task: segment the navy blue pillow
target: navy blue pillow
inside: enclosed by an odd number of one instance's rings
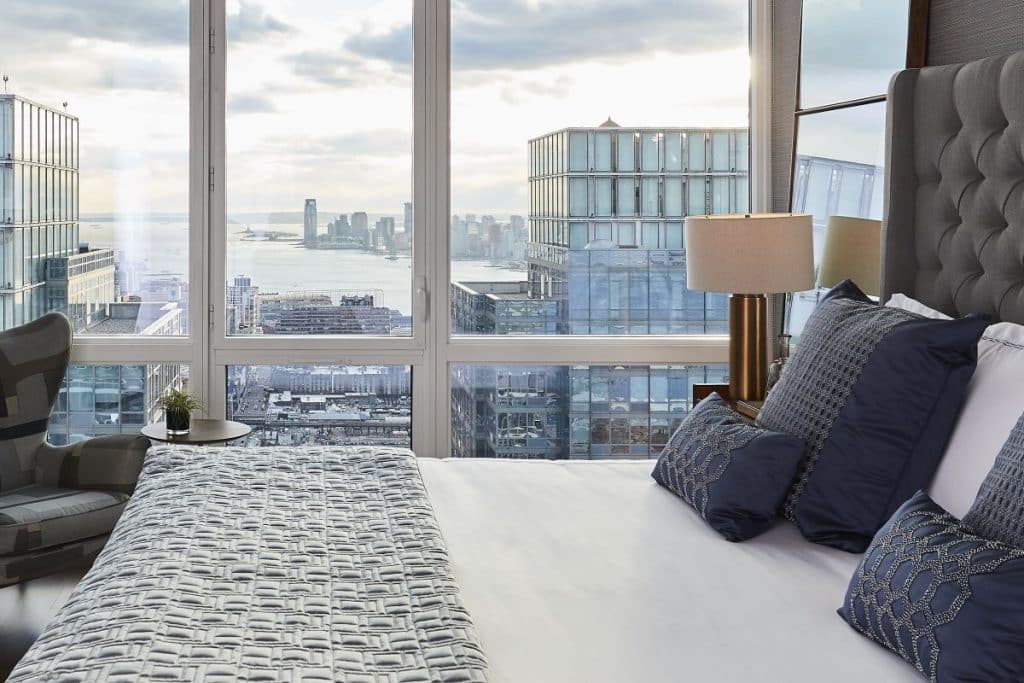
[[[1024,681],[1024,551],[977,535],[930,499],[924,492],[919,492],[902,506],[877,534],[851,580],[840,615],[859,632],[900,655],[932,681],[940,683]]]
[[[730,408],[718,394],[712,394],[693,409],[667,443],[652,473],[652,477],[660,484],[678,495],[699,512],[711,527],[731,542],[746,540],[766,531],[775,519],[804,452],[805,443],[799,438],[758,428]]]
[[[933,320],[899,309],[876,305],[848,280],[828,292],[808,320],[795,351],[758,415],[757,426],[799,436],[808,443],[808,452],[782,511],[809,540],[853,552],[863,552],[874,534],[899,505],[930,481],[951,433],[977,362],[977,343],[989,321],[983,316],[970,316],[956,320]]]

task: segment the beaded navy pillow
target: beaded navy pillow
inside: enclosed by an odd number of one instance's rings
[[[964,518],[964,523],[985,537],[1000,541],[1018,548],[1024,548],[1024,415],[1022,415],[998,455],[993,467],[983,482],[977,497]]]
[[[923,491],[902,505],[877,534],[851,580],[839,614],[859,632],[901,656],[933,682],[1024,681],[1024,551],[978,535],[930,499]]]
[[[957,320],[932,320],[907,311],[876,305],[848,279],[826,294],[808,320],[798,344],[777,385],[771,390],[757,419],[758,426],[799,436],[808,443],[806,456],[784,506],[784,513],[809,540],[853,552],[863,552],[880,526],[904,500],[930,481],[951,433],[977,362],[977,343],[988,322],[984,316],[970,316]]]
[[[698,512],[712,528],[730,541],[746,540],[767,530],[775,519],[804,452],[805,444],[800,438],[759,428],[731,409],[721,397],[713,393],[692,410],[667,443],[651,475],[660,484],[678,495]]]

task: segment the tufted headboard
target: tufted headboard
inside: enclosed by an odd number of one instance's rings
[[[1024,51],[963,64],[899,71],[890,82],[886,150],[886,213],[883,225],[882,301],[900,291],[952,316],[985,312],[997,320],[1024,324]]]

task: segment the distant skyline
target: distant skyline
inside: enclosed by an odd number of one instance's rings
[[[745,0],[619,0],[454,0],[452,4],[452,213],[525,213],[527,209],[527,139],[568,126],[594,126],[610,115],[624,126],[731,126],[747,124],[748,59]],[[411,195],[411,4],[408,0],[344,3],[324,1],[228,0],[227,212],[300,211],[305,197],[316,197],[323,206],[399,215]],[[188,3],[184,0],[93,0],[8,0],[0,12],[6,26],[0,71],[10,75],[9,91],[57,108],[64,100],[81,122],[81,212],[136,214],[188,211]]]

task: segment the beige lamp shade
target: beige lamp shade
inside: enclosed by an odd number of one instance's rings
[[[806,214],[749,214],[732,215],[687,216],[685,224],[687,288],[698,291],[758,294],[806,291],[814,286],[812,218]]]
[[[876,220],[839,216],[830,216],[827,223],[824,248],[817,277],[817,286],[829,288],[849,278],[866,294],[878,297],[880,292],[881,244],[881,222]]]

